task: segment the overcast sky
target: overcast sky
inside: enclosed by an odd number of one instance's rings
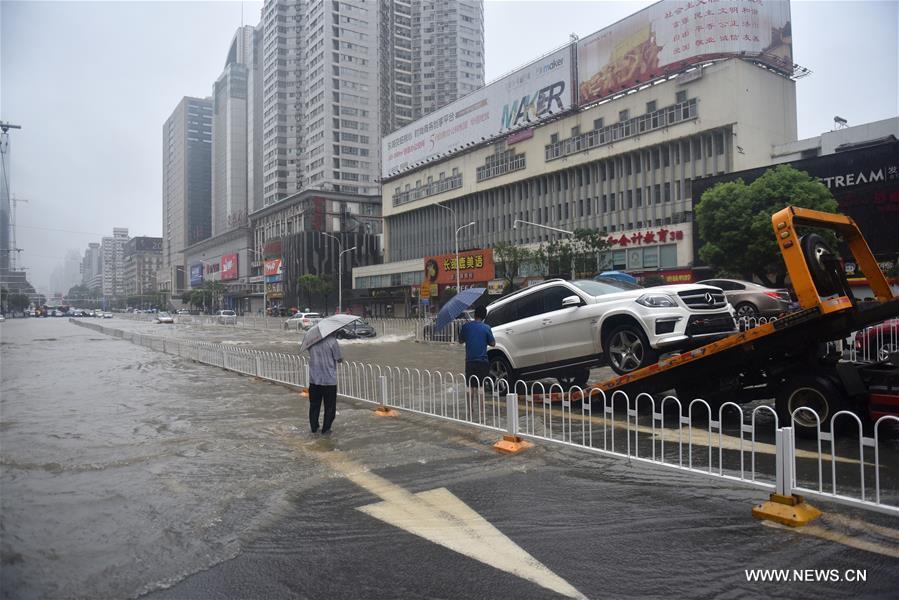
[[[246,24],[258,24],[261,2],[21,2],[2,0],[0,12],[0,119],[24,127],[11,133],[11,188],[15,196],[29,200],[18,208],[17,246],[24,249],[17,264],[29,268],[29,281],[46,292],[51,270],[62,262],[69,248],[82,253],[89,242],[98,242],[115,227],[127,227],[131,235],[161,236],[161,127],[182,96],[207,96],[222,69],[232,35],[243,19]],[[812,75],[797,82],[799,137],[810,137],[832,128],[834,114],[846,118],[852,125],[899,115],[897,70],[899,15],[896,1],[792,1],[794,61],[812,70]],[[551,1],[487,0],[486,5],[486,73],[489,81],[565,43],[572,32],[583,37],[652,3],[640,1]]]

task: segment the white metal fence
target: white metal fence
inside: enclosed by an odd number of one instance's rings
[[[840,455],[855,444],[837,444],[844,439],[819,427],[813,440],[796,440],[791,428],[779,423],[776,412],[766,405],[748,409],[730,401],[716,408],[701,398],[683,402],[672,395],[659,399],[643,392],[632,397],[619,390],[607,397],[601,390],[518,381],[511,385],[504,381],[472,381],[473,389],[469,388],[462,373],[344,361],[338,368],[338,394],[343,397],[488,429],[633,460],[701,474],[767,490],[790,489],[807,495],[899,515],[899,481],[894,470],[884,489],[882,436],[888,424],[899,425],[899,417],[884,416],[873,425],[873,437],[865,437],[860,418],[846,411],[835,414],[831,421],[853,420],[857,425],[857,452],[850,456]],[[179,340],[128,332],[87,321],[71,319],[73,323],[153,349],[236,372],[295,387],[308,387],[308,364],[305,357],[294,354],[265,352],[214,343]],[[785,474],[777,463],[777,443],[790,445],[793,468]]]

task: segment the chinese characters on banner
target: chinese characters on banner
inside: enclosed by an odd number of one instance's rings
[[[459,253],[459,275],[460,282],[470,283],[477,282],[487,282],[494,278],[494,267],[492,249],[469,251]],[[456,278],[456,254],[447,254],[442,256],[426,257],[425,262],[425,273],[427,280],[435,284],[455,284]]]
[[[671,230],[662,228],[654,231],[638,232],[631,234],[622,234],[617,237],[613,235],[608,236],[607,241],[611,246],[615,246],[626,247],[630,245],[642,245],[661,244],[684,240],[684,232],[681,230]]]
[[[788,73],[793,68],[790,7],[788,1],[756,0],[667,0],[655,4],[578,42],[578,66],[579,98],[582,103],[596,100],[685,66],[724,56],[750,56]]]

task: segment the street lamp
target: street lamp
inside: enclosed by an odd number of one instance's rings
[[[320,232],[321,234],[334,239],[337,243],[339,251],[338,256],[338,313],[342,313],[342,257],[344,254],[354,250],[358,247],[356,246],[342,251],[342,245],[340,239],[336,236],[324,232]]]
[[[460,271],[459,260],[458,239],[458,235],[461,230],[471,226],[477,225],[474,221],[467,224],[459,227],[455,230],[455,234],[454,238],[455,242],[455,254],[456,276],[456,291],[457,295],[460,291]]]
[[[263,257],[263,267],[262,271],[263,277],[262,285],[263,293],[263,317],[268,316],[267,311],[267,293],[266,289],[265,272],[265,268],[264,253],[251,249],[249,247],[245,249],[249,252],[252,252],[255,256],[259,257],[261,254]]]
[[[513,222],[513,229],[517,229],[517,224],[521,223],[565,234],[570,236],[574,236],[574,232],[569,230],[562,229],[544,225],[520,219],[515,219]],[[571,259],[571,279],[574,280],[575,278],[574,255],[572,250]]]

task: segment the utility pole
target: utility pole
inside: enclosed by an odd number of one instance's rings
[[[2,182],[0,186],[4,191],[0,206],[9,216],[10,212],[10,198],[11,190],[9,184],[8,162],[9,152],[9,144],[8,133],[10,129],[20,130],[21,126],[7,122],[0,121],[0,160],[2,171]],[[14,256],[19,250],[16,246],[15,242],[14,211],[11,216],[9,232],[5,232],[11,237],[7,240],[7,248],[3,248],[8,257],[5,265],[7,270],[13,270],[15,262]]]

